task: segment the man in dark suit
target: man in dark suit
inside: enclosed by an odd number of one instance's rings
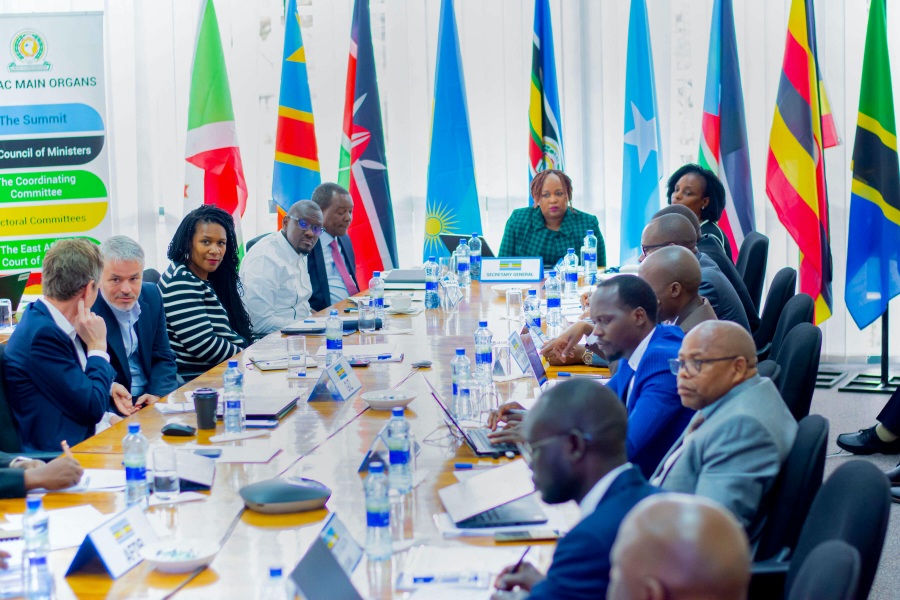
[[[353,201],[348,191],[335,183],[323,183],[314,190],[311,200],[319,206],[324,216],[323,231],[308,260],[308,270],[312,286],[312,294],[308,302],[313,311],[319,311],[348,297],[359,293],[360,286],[356,278],[355,255],[347,231],[352,221]]]
[[[669,246],[652,253],[641,263],[638,273],[639,277],[648,283],[654,291],[659,301],[658,320],[680,327],[685,334],[701,322],[718,319],[707,299],[699,295],[699,287],[701,280],[701,270],[698,262],[690,251],[680,246]]]
[[[100,295],[92,308],[93,312],[103,318],[106,324],[110,363],[116,372],[113,394],[120,394],[124,401],[137,407],[152,404],[179,387],[175,357],[170,347],[166,327],[165,315],[159,290],[156,285],[142,282],[144,263],[144,252],[136,242],[125,236],[114,236],[104,241],[100,248],[103,261]]]
[[[42,281],[44,296],[27,306],[19,324],[10,338],[5,354],[7,395],[20,430],[24,451],[58,451],[63,440],[76,445],[91,435],[110,407],[110,395],[115,373],[107,353],[107,329],[104,320],[89,310],[97,298],[103,262],[98,247],[84,239],[67,239],[54,242],[44,257]],[[125,414],[133,412],[131,405],[117,404],[117,408]]]
[[[36,489],[58,490],[73,486],[79,482],[83,474],[83,470],[80,464],[74,459],[64,455],[48,463],[38,460],[29,459],[0,452],[0,498],[24,498],[29,491]]]
[[[523,423],[524,442],[521,446],[523,456],[532,469],[535,486],[546,503],[557,504],[573,500],[579,503],[582,520],[558,542],[549,570],[545,576],[529,563],[503,569],[496,583],[498,589],[507,591],[517,588],[530,592],[529,599],[536,600],[565,598],[569,600],[604,598],[609,584],[610,551],[619,527],[626,514],[641,500],[657,492],[644,478],[636,467],[627,462],[625,442],[628,420],[621,402],[610,390],[596,382],[582,379],[563,382],[542,395]]]

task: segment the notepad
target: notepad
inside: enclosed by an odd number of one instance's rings
[[[89,504],[62,509],[48,510],[50,551],[79,546],[87,534],[105,521],[108,517]],[[0,523],[0,529],[22,529],[23,514],[6,514],[7,523]]]

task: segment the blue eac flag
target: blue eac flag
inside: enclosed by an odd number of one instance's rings
[[[448,256],[449,252],[441,241],[440,235],[451,234],[468,237],[474,232],[482,233],[466,98],[466,94],[453,4],[453,0],[442,0],[437,54],[430,155],[428,167],[425,236],[423,258],[427,260],[428,256]]]
[[[659,208],[660,143],[651,48],[645,0],[631,0],[627,55],[624,131],[622,219],[620,264],[624,264],[639,256],[641,234],[645,225]]]

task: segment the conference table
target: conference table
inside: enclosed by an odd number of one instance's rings
[[[456,311],[433,310],[410,316],[388,316],[388,331],[346,336],[343,344],[393,344],[405,356],[401,362],[373,362],[368,368],[354,368],[363,389],[347,401],[306,402],[307,392],[298,388],[299,403],[268,436],[224,444],[280,449],[268,463],[218,463],[214,483],[205,500],[146,509],[145,514],[161,537],[181,541],[211,540],[222,546],[209,568],[190,574],[162,574],[144,561],[115,581],[96,563],[65,578],[65,573],[77,549],[53,551],[48,559],[55,578],[58,598],[255,598],[267,579],[269,566],[282,566],[288,574],[310,546],[330,513],[336,513],[359,544],[364,545],[366,531],[363,480],[358,470],[365,454],[391,413],[369,409],[360,393],[396,387],[417,395],[405,412],[420,448],[416,470],[428,473],[412,493],[411,529],[406,535],[417,543],[440,546],[496,546],[492,537],[442,538],[433,516],[444,511],[437,490],[456,482],[455,465],[461,462],[503,465],[508,459],[479,458],[450,432],[424,378],[450,399],[450,363],[456,347],[466,347],[471,358],[478,320],[487,320],[496,340],[505,339],[518,322],[506,319],[506,303],[487,286],[474,282]],[[162,437],[160,430],[168,421],[196,425],[195,413],[166,415],[151,406],[72,448],[76,458],[86,468],[122,469],[122,443],[129,422],[138,422],[152,449],[159,445],[210,444],[211,431],[200,430],[195,438]],[[270,516],[245,509],[238,491],[245,485],[279,476],[302,476],[327,484],[333,493],[324,510]],[[270,351],[285,344],[277,331],[256,343],[238,356],[245,370],[245,390],[281,389],[298,385],[288,381],[285,371],[260,372],[247,360],[257,351]],[[43,501],[48,510],[90,504],[108,516],[125,509],[124,493],[89,492],[85,493],[47,493]],[[353,582],[364,597],[406,597],[410,592],[387,591],[370,579],[365,557],[354,572]],[[533,397],[535,381],[530,377],[494,384],[502,401]],[[183,402],[183,392],[202,387],[221,388],[223,363],[161,401]],[[537,542],[528,554],[529,560],[546,568],[555,545]],[[0,500],[0,516],[25,512],[25,500]],[[313,354],[325,337],[307,337],[307,351]],[[306,388],[311,388],[321,369],[308,369]],[[409,365],[424,358],[433,362],[430,368],[417,370]],[[401,568],[405,552],[394,554],[393,575]],[[570,524],[577,520],[577,509],[570,505],[564,512]],[[332,308],[342,309],[353,305],[346,300]],[[413,333],[390,335],[403,328],[411,328]],[[588,367],[566,367],[565,371],[585,371]],[[557,370],[550,367],[547,374],[553,378]]]

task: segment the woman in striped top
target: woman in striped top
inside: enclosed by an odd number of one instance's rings
[[[222,209],[209,205],[204,205],[187,214],[177,229],[166,255],[172,262],[159,280],[167,324],[167,329],[171,347],[175,354],[179,374],[188,382],[238,353],[248,345],[252,330],[249,316],[241,300],[243,290],[238,273],[237,241],[232,217]]]

